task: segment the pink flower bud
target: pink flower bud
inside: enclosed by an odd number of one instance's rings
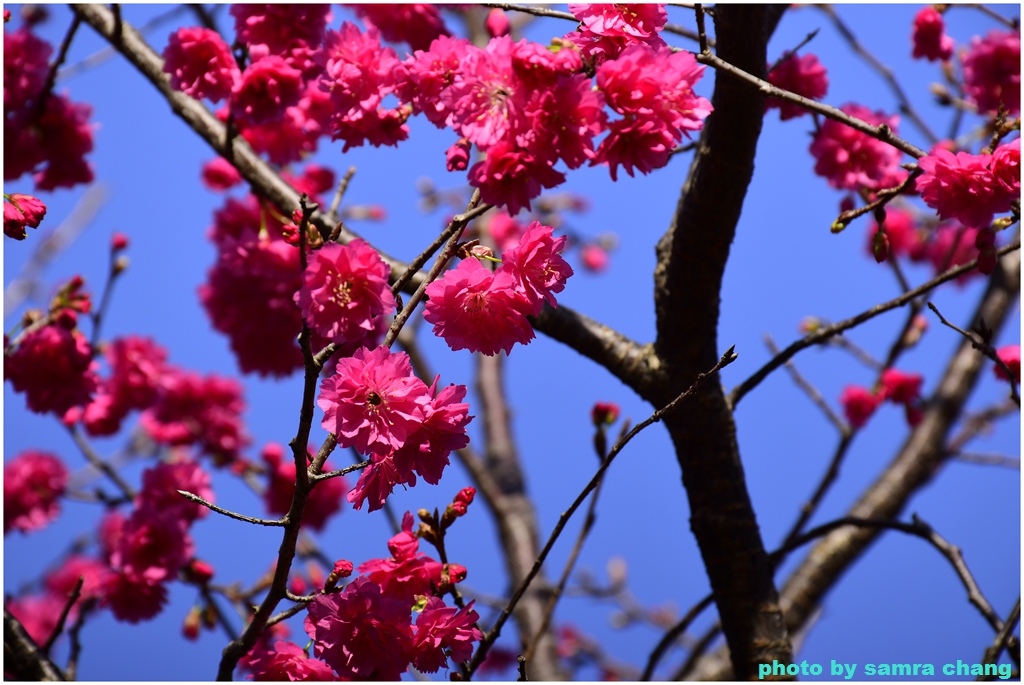
[[[489,13],[485,21],[485,27],[491,37],[496,37],[508,35],[511,29],[510,23],[504,11],[495,7]]]
[[[594,425],[598,427],[605,425],[611,425],[616,421],[621,410],[617,404],[610,402],[599,402],[594,404],[591,410],[591,418]]]
[[[129,239],[124,233],[116,232],[111,237],[111,250],[114,252],[119,252],[127,248],[129,244]]]
[[[887,260],[889,253],[889,238],[884,230],[878,229],[875,233],[872,242],[872,250],[874,258],[877,263],[882,263]]]
[[[872,393],[866,388],[851,385],[845,388],[840,399],[847,419],[854,429],[862,427],[867,421],[877,408],[882,398]]]
[[[185,569],[186,576],[193,582],[200,585],[207,583],[214,575],[214,568],[208,562],[198,559],[193,559]]]
[[[449,171],[462,171],[466,169],[468,165],[470,148],[470,142],[465,138],[461,138],[446,150],[446,166]]]
[[[345,560],[337,560],[334,564],[332,575],[336,575],[341,578],[349,577],[353,572],[354,567],[351,561]]]
[[[607,268],[609,260],[607,252],[597,245],[591,244],[583,247],[581,251],[581,256],[584,267],[588,270],[594,272],[601,272]]]

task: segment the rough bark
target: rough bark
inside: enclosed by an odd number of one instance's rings
[[[764,98],[756,88],[719,74],[712,102],[715,110],[706,123],[673,222],[657,246],[658,263],[655,274],[657,337],[654,348],[661,365],[662,383],[651,400],[661,406],[702,371],[714,366],[719,354],[717,334],[723,273],[753,169],[764,109]],[[788,664],[792,654],[769,563],[746,486],[732,415],[720,382],[708,382],[683,409],[665,418],[680,466],[691,510],[691,527],[700,547],[738,679],[756,679],[758,664],[778,660]],[[767,40],[783,11],[779,6],[717,6],[714,14],[718,56],[751,74],[764,74]]]

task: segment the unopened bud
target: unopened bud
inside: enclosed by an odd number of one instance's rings
[[[614,424],[620,413],[620,409],[618,405],[612,402],[603,402],[599,401],[595,402],[591,410],[591,419],[593,424],[597,427]]]
[[[874,258],[877,263],[883,263],[888,259],[890,244],[889,238],[883,229],[879,228],[875,233],[872,242],[872,250]]]

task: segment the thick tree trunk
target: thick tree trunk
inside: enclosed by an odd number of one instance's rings
[[[719,73],[713,97],[714,112],[707,121],[673,221],[657,248],[658,263],[655,275],[657,330],[655,351],[662,364],[663,382],[652,401],[662,407],[702,372],[712,367],[719,356],[717,333],[722,278],[753,167],[764,110],[764,97],[755,88]],[[664,419],[676,451],[691,510],[691,525],[706,567],[738,679],[757,679],[759,663],[790,662],[791,650],[769,563],[745,482],[731,410],[719,382],[707,382],[693,399]],[[765,70],[767,41],[782,11],[778,6],[716,6],[715,14],[717,56],[750,73],[761,75]]]

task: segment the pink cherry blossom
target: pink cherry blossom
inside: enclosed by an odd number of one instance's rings
[[[208,509],[181,496],[177,490],[184,490],[211,502],[215,501],[209,474],[205,472],[199,464],[186,457],[180,455],[173,461],[163,462],[144,471],[142,475],[142,487],[136,496],[134,505],[137,510],[148,507],[162,515],[172,516],[190,522],[208,515]]]
[[[429,298],[424,311],[424,319],[433,325],[434,333],[445,340],[453,350],[466,349],[492,356],[502,349],[508,354],[515,343],[528,344],[534,337],[533,329],[526,317],[532,309],[528,300],[518,289],[514,277],[505,270],[493,273],[473,258],[462,261],[456,268],[446,271],[443,277],[428,286],[426,292]]]
[[[93,362],[90,346],[84,335],[69,321],[45,325],[30,332],[22,338],[16,349],[4,358],[4,373],[16,392],[25,392],[28,409],[37,413],[51,412],[60,416],[71,408],[88,403],[98,386],[97,365]]]
[[[506,139],[510,131],[514,132],[525,126],[523,108],[529,94],[512,67],[512,55],[514,44],[509,37],[492,38],[485,49],[470,47],[460,61],[459,67],[451,84],[441,92],[442,101],[451,112],[452,126],[459,134],[484,149]]]
[[[61,561],[61,565],[45,578],[45,585],[48,590],[58,596],[68,597],[80,578],[84,579],[80,594],[83,600],[102,598],[103,589],[110,571],[107,565],[96,559],[75,554]]]
[[[419,541],[413,531],[413,519],[411,513],[406,512],[403,518],[402,530],[388,541],[388,547],[392,554],[390,558],[369,560],[358,567],[360,574],[380,587],[382,594],[411,604],[417,595],[431,595],[444,584],[443,574],[445,570],[444,565],[419,551]],[[462,580],[450,576],[451,580]]]
[[[531,126],[530,131],[519,138],[531,150],[550,151],[544,161],[553,166],[560,157],[570,169],[578,168],[596,157],[593,138],[605,130],[607,118],[601,93],[592,89],[591,80],[581,75],[557,77],[554,82],[535,91],[524,109]]]
[[[584,268],[589,271],[598,273],[605,270],[608,266],[609,262],[608,252],[599,245],[590,243],[583,246],[581,250],[581,258]]]
[[[234,117],[245,125],[257,125],[278,121],[284,114],[286,109],[298,103],[302,95],[302,73],[290,66],[281,56],[269,55],[250,64],[243,73],[231,92],[230,99],[230,110]]]
[[[303,43],[307,45],[318,45],[323,41],[326,25],[333,19],[329,4],[234,4],[229,11],[235,21],[235,28],[238,39],[250,47],[261,46],[264,53],[283,56],[288,49],[297,43]]]
[[[862,427],[875,411],[882,400],[881,397],[862,387],[849,384],[844,390],[840,399],[846,417],[852,428],[856,429]]]
[[[915,262],[925,260],[927,246],[919,229],[915,217],[911,212],[889,205],[886,210],[883,231],[888,240],[890,253],[896,258],[907,257]],[[878,229],[877,222],[872,221],[868,228],[866,245],[868,254],[873,254],[872,244],[873,238]]]
[[[31,639],[38,645],[44,645],[57,627],[61,615],[67,599],[51,592],[47,592],[37,595],[30,595],[5,601],[5,610],[20,622]]]
[[[4,507],[4,535],[13,530],[29,532],[41,529],[54,520],[60,513],[60,499],[65,492],[68,476],[68,470],[60,459],[51,453],[28,450],[21,453],[16,457],[5,463],[3,475]]]
[[[16,240],[24,240],[27,236],[26,227],[38,228],[46,212],[46,205],[36,197],[19,193],[13,193],[9,195],[4,195],[4,234]]]
[[[942,219],[953,218],[969,227],[982,227],[990,224],[995,213],[1010,210],[1010,197],[996,181],[991,169],[993,158],[989,155],[975,155],[965,152],[953,153],[941,147],[936,147],[931,153],[918,160],[918,166],[924,171],[915,182],[925,204],[936,210]]]
[[[108,576],[103,591],[103,604],[111,609],[115,619],[133,624],[152,619],[160,613],[167,601],[167,590],[164,583],[146,578],[139,578],[118,570]]]
[[[84,157],[93,149],[93,130],[88,120],[93,110],[89,105],[71,102],[65,96],[53,93],[46,100],[41,115],[37,117],[37,109],[29,103],[24,103],[23,108],[4,117],[4,180],[15,180],[25,173],[33,172],[36,189],[46,191],[88,183],[93,180],[93,170]]]
[[[975,259],[978,255],[976,244],[979,231],[975,228],[962,226],[955,223],[949,224],[942,224],[933,233],[927,248],[926,257],[931,263],[936,274],[943,272],[951,268],[965,264]],[[979,272],[971,271],[957,278],[957,284],[962,285]]]
[[[561,256],[567,240],[566,235],[554,239],[553,228],[534,221],[526,229],[518,245],[503,254],[501,269],[511,273],[518,286],[517,290],[525,295],[532,308],[530,312],[533,316],[539,314],[546,300],[552,307],[558,307],[554,294],[564,290],[566,280],[573,274],[573,270]]]
[[[466,138],[461,138],[446,150],[446,168],[450,171],[462,171],[467,168],[471,149],[471,144]]]
[[[954,42],[952,38],[945,34],[945,26],[942,15],[933,6],[926,6],[915,15],[912,36],[913,48],[912,57],[916,59],[925,58],[930,61],[942,60],[947,61],[952,57],[954,49]]]
[[[363,33],[353,23],[345,22],[339,32],[329,31],[324,42],[325,69],[320,78],[320,87],[329,94],[334,110],[330,118],[330,130],[333,138],[345,140],[344,151],[368,141],[375,145],[393,145],[407,137],[409,128],[403,124],[411,110],[403,109],[387,110],[381,106],[385,96],[394,92],[404,69],[393,48],[381,46],[379,32],[372,28]]]
[[[480,617],[473,608],[474,602],[470,602],[462,609],[446,606],[443,600],[437,597],[430,597],[416,621],[416,631],[412,648],[414,654],[413,665],[422,672],[434,673],[447,665],[449,653],[453,662],[458,663],[470,660],[473,653],[473,643],[482,639],[483,634],[475,625]]]
[[[396,85],[397,93],[403,101],[411,104],[415,112],[422,112],[431,123],[440,128],[451,125],[452,112],[440,95],[452,84],[458,71],[462,60],[473,47],[467,39],[442,36],[433,41],[427,50],[423,51],[418,50],[403,63],[404,68],[396,74]]]
[[[364,502],[369,501],[368,511],[372,512],[382,508],[393,491],[395,486],[401,484],[411,486],[415,485],[416,477],[411,464],[403,463],[400,467],[395,458],[396,452],[385,455],[375,454],[370,455],[371,464],[362,470],[359,478],[354,488],[346,494],[346,499],[350,502],[355,510],[359,510]]]
[[[410,610],[407,602],[383,595],[379,586],[365,577],[359,577],[348,584],[342,593],[319,595],[310,603],[304,625],[306,632],[313,640],[314,655],[328,663],[341,678],[357,680],[399,680],[409,663],[412,638]]]
[[[1016,138],[1012,142],[999,146],[993,153],[990,167],[996,184],[996,212],[1008,211],[1015,200],[1020,201],[1020,138]]]
[[[964,82],[964,88],[969,99],[984,113],[995,113],[1001,104],[1011,116],[1020,112],[1020,72],[1021,52],[1019,32],[1009,32],[994,30],[983,38],[976,37],[972,39],[969,52],[962,57]]]
[[[570,4],[569,11],[581,22],[578,31],[567,35],[566,39],[578,45],[584,57],[599,62],[617,57],[627,48],[636,44],[646,44],[657,48],[665,45],[659,34],[667,21],[667,14],[663,4]]]
[[[169,445],[195,445],[203,452],[213,457],[215,465],[223,465],[235,460],[249,441],[240,416],[245,407],[241,386],[237,381],[212,374],[204,377],[194,373],[174,369],[163,375],[155,402],[140,417],[140,423],[154,441]]]
[[[164,60],[163,71],[170,75],[172,87],[185,93],[196,99],[207,99],[218,102],[227,98],[241,78],[241,73],[229,47],[217,32],[210,29],[197,27],[184,27],[170,35],[168,44],[163,53]]]
[[[374,330],[376,317],[390,314],[395,310],[396,303],[388,284],[390,268],[381,258],[378,252],[360,238],[346,245],[328,244],[311,255],[303,277],[302,286],[295,295],[295,302],[301,310],[306,323],[323,338],[339,343],[358,340]]]
[[[488,14],[485,23],[485,27],[491,37],[507,35],[510,33],[511,29],[510,23],[506,14],[503,10],[494,7]]]
[[[163,582],[173,579],[194,552],[194,544],[188,532],[189,521],[174,511],[162,512],[149,508],[141,508],[134,511],[121,530],[121,536],[112,550],[110,561],[112,568],[131,580],[151,582]]]
[[[386,455],[404,444],[408,437],[416,431],[425,416],[423,408],[430,400],[426,385],[413,375],[408,355],[404,353],[392,353],[384,346],[371,350],[363,348],[355,352],[352,357],[339,360],[334,375],[323,380],[317,403],[325,413],[322,424],[325,429],[335,434],[341,447],[353,447],[362,454]]]
[[[997,350],[997,355],[1007,366],[1014,375],[1015,382],[1020,383],[1020,367],[1021,363],[1020,348],[1020,344],[1003,346]],[[994,365],[994,372],[996,377],[1003,380],[1008,380],[1006,373],[1000,365]]]
[[[768,82],[775,86],[812,100],[820,100],[827,94],[829,83],[826,70],[814,54],[808,54],[798,57],[791,53],[766,75]],[[807,114],[808,110],[798,104],[775,98],[768,98],[766,105],[767,109],[779,108],[780,120],[784,121]]]
[[[483,202],[506,207],[510,215],[516,215],[522,208],[531,209],[530,201],[540,195],[543,188],[554,188],[565,181],[565,175],[555,170],[544,161],[536,159],[533,153],[510,142],[502,140],[488,147],[485,159],[477,163],[469,170],[469,185],[480,189]]]
[[[488,218],[487,229],[488,233],[500,251],[510,250],[519,244],[520,239],[525,230],[525,226],[511,216],[505,211],[497,210]]]
[[[237,185],[243,180],[235,166],[222,157],[217,157],[203,165],[201,176],[202,182],[208,189],[216,191],[225,191]]]
[[[290,452],[286,456],[283,447],[276,443],[269,443],[262,449],[262,457],[265,464],[268,481],[264,494],[264,500],[268,513],[281,516],[289,511],[295,490],[296,468]],[[335,477],[317,483],[308,496],[303,514],[303,524],[316,531],[321,531],[329,519],[341,509],[342,498],[347,488],[346,480],[342,477]],[[334,469],[327,461],[321,471],[328,472]]]
[[[816,134],[809,149],[816,162],[814,169],[817,174],[826,178],[831,186],[838,189],[859,190],[876,190],[896,186],[904,180],[907,174],[899,165],[902,153],[897,149],[864,133],[831,119],[826,119]],[[897,116],[888,116],[881,112],[873,112],[867,108],[856,104],[845,104],[840,110],[875,127],[885,123],[895,134],[899,120]]]
[[[301,647],[291,642],[277,640],[272,649],[267,649],[261,645],[254,648],[249,654],[245,667],[251,671],[251,679],[256,681],[336,681],[335,674],[327,664],[316,659],[311,659]]]
[[[399,4],[385,4],[359,4],[352,6],[355,12],[367,26],[376,28],[384,39],[393,42],[407,42],[414,51],[427,49],[436,38],[450,35],[445,26],[438,7],[434,5],[417,3]]]
[[[469,442],[465,427],[474,418],[469,415],[469,405],[463,402],[467,389],[462,385],[450,385],[437,392],[438,375],[427,392],[432,399],[423,407],[424,418],[419,428],[393,456],[397,474],[405,474],[414,470],[428,483],[435,485],[439,482],[444,469],[449,463],[449,456],[451,452],[465,447]],[[401,482],[410,480],[406,474]]]
[[[891,368],[883,371],[880,381],[881,387],[879,393],[884,399],[900,404],[910,404],[919,399],[921,386],[924,379],[920,374],[910,374]]]
[[[27,103],[36,101],[45,83],[49,68],[49,59],[53,51],[52,45],[39,38],[28,28],[24,26],[13,32],[4,31],[3,90],[5,117],[8,112],[24,107]]]

